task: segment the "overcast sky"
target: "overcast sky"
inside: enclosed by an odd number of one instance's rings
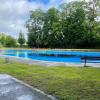
[[[39,8],[40,9],[46,10],[51,7],[55,7],[60,6],[58,5],[65,2],[69,2],[74,0],[0,0],[0,33],[2,32],[6,33],[15,37],[18,36],[19,31],[22,30],[25,34],[27,31],[25,27],[25,23],[28,18],[29,14],[30,9],[31,10],[34,10]]]

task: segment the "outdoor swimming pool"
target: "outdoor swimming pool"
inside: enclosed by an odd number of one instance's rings
[[[88,52],[74,51],[70,51],[56,50],[5,50],[1,51],[2,54],[11,57],[9,56],[21,57],[26,59],[39,60],[47,61],[62,62],[67,62],[80,63],[81,61],[81,57],[83,56],[96,57],[100,57],[100,52]],[[96,61],[99,62],[100,62],[100,60]],[[91,62],[90,60],[89,62]]]

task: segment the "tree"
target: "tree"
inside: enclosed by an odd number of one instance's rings
[[[0,35],[0,42],[2,46],[9,47],[16,47],[16,39],[11,36],[7,35],[3,33]]]
[[[85,20],[85,15],[84,10],[82,6],[83,2],[72,2],[68,4],[61,5],[61,15],[60,13],[61,18],[62,32],[64,37],[63,38],[63,43],[64,47],[71,48],[77,48],[80,44],[83,36],[85,32],[85,29],[83,24]]]
[[[1,45],[5,46],[6,42],[6,35],[3,33],[1,33],[0,36],[0,41]]]
[[[23,33],[21,31],[19,34],[18,41],[19,45],[20,43],[20,47],[22,47],[25,42],[25,38]]]
[[[26,28],[27,27],[29,32],[28,35],[28,45],[31,47],[39,47],[41,45],[41,41],[43,33],[42,30],[44,22],[43,19],[44,21],[44,12],[42,10],[38,9],[34,11],[31,11],[30,14],[30,18],[27,22]]]
[[[6,42],[5,46],[8,47],[16,47],[16,39],[14,39],[14,38],[10,36],[6,36]]]
[[[91,0],[88,2],[84,2],[84,9],[86,16],[85,14],[85,19],[84,26],[85,24],[86,33],[83,38],[82,41],[82,45],[83,43],[82,47],[84,45],[86,47],[85,43],[86,44],[87,42],[87,47],[91,47],[96,48],[97,46],[97,44],[99,48],[99,45],[98,45],[100,43],[100,36],[99,31],[100,33],[99,28],[100,24],[100,20],[97,19],[100,17],[99,8],[100,10],[100,1],[98,0]]]
[[[99,12],[100,4],[100,0],[91,0],[86,2],[85,0],[81,1],[75,1],[68,3],[62,4],[60,7],[60,9],[53,8],[49,8],[48,10],[44,12],[41,10],[39,10],[31,11],[29,21],[28,19],[26,27],[28,28],[28,46],[31,47],[40,47],[59,48],[94,48],[100,47],[100,18],[100,13],[97,12]],[[94,46],[95,44],[95,47]]]
[[[57,45],[58,41],[57,43],[58,37],[60,35],[56,35],[60,33],[60,29],[59,16],[59,11],[55,8],[51,8],[49,9],[48,10],[46,14],[46,18],[45,16],[43,31],[45,36],[45,41],[47,44],[47,46],[52,48],[53,47],[57,47],[58,43]]]

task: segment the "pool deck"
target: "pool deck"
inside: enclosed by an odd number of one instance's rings
[[[44,66],[48,67],[55,66],[67,66],[71,67],[69,66],[74,67],[84,67],[84,63],[69,63],[65,62],[67,63],[63,62],[57,62],[49,61],[35,60],[29,59],[18,57],[11,57],[13,56],[8,57],[10,56],[0,55],[0,58],[8,58],[9,60],[13,60],[17,61],[28,64],[33,65]],[[85,65],[93,67],[97,67],[100,68],[100,63],[88,63]]]
[[[41,91],[28,85],[25,83],[24,83],[21,81],[9,75],[5,74],[0,74],[0,100],[58,100],[56,99],[50,95],[48,95]]]

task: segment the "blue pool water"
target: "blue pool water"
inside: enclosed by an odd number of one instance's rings
[[[26,58],[34,60],[38,60],[49,61],[64,62],[69,62],[80,63],[81,61],[80,56],[95,56],[93,57],[97,56],[95,57],[100,57],[100,52],[84,52],[72,51],[68,51],[54,50],[5,50],[1,53],[4,55],[10,56],[14,56],[19,57]],[[60,57],[56,56],[44,56],[46,55],[42,56],[38,54],[53,54],[57,55],[55,54],[68,55],[74,55],[76,56],[65,57],[61,56],[63,57],[59,56]],[[99,60],[98,62],[100,62]]]

